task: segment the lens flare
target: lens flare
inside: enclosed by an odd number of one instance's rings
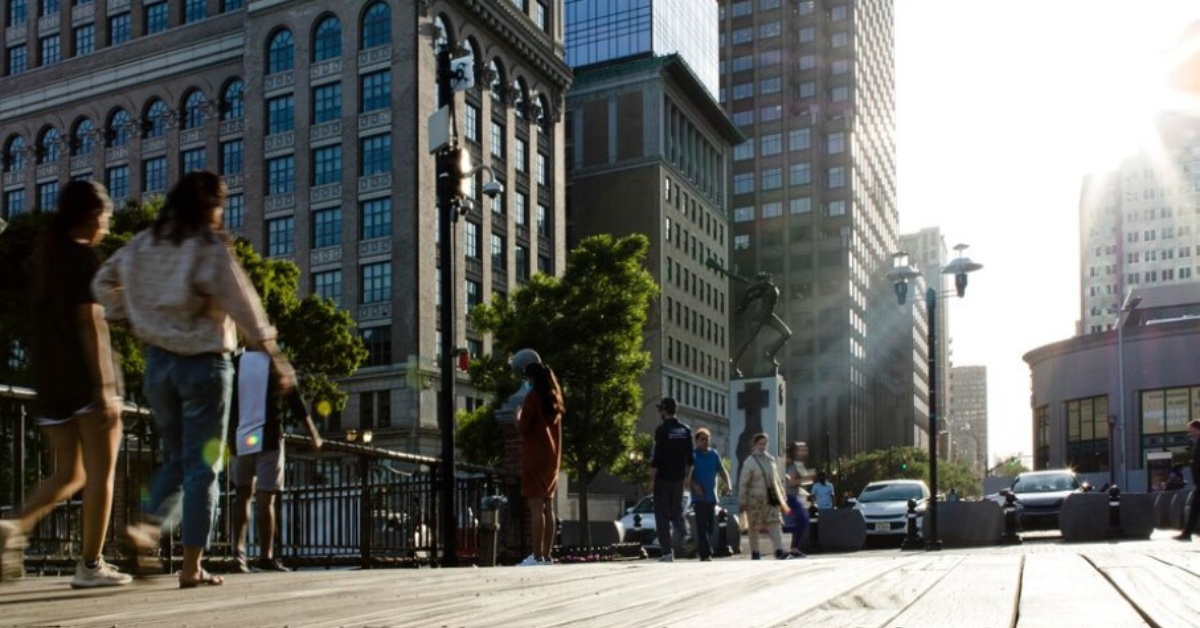
[[[223,448],[224,444],[221,439],[212,439],[206,443],[203,449],[203,458],[206,463],[215,467],[221,461],[223,454]]]

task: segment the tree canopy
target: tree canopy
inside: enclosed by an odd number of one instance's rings
[[[474,309],[469,317],[476,329],[493,335],[493,354],[475,362],[471,371],[473,384],[503,400],[520,384],[507,367],[508,356],[523,348],[535,349],[555,371],[564,390],[564,468],[581,487],[581,518],[586,521],[587,487],[601,472],[613,469],[631,447],[641,404],[640,377],[650,365],[649,353],[643,349],[643,333],[652,301],[659,291],[644,263],[649,241],[641,233],[619,238],[604,234],[586,238],[570,253],[562,278],[538,274],[507,299],[496,298]],[[493,419],[491,410],[467,417],[459,434],[466,455],[493,455],[472,450]]]
[[[838,493],[856,496],[869,482],[896,479],[920,479],[929,484],[929,453],[927,449],[915,447],[892,447],[892,448],[863,452],[849,459],[843,459],[838,462],[836,481]],[[938,483],[943,494],[954,488],[959,495],[965,497],[982,495],[982,479],[979,473],[964,462],[951,462],[938,460]],[[938,491],[931,484],[930,491]]]

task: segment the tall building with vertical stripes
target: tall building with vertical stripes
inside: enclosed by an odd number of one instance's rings
[[[840,456],[896,443],[877,424],[879,414],[896,401],[898,391],[888,365],[901,326],[888,323],[901,313],[884,275],[898,246],[897,229],[893,39],[893,4],[891,0],[738,0],[722,3],[720,22],[721,56],[721,102],[748,140],[734,149],[732,259],[743,275],[770,272],[783,293],[777,309],[795,334],[778,357],[788,385],[788,437],[811,443],[810,461],[820,466]]]

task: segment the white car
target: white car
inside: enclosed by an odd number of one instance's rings
[[[861,512],[866,523],[867,536],[902,535],[907,533],[908,500],[916,501],[917,525],[919,530],[930,492],[925,482],[917,480],[890,480],[869,483],[859,495],[854,505],[855,509]]]
[[[1017,514],[1020,527],[1023,531],[1040,530],[1057,530],[1059,526],[1059,512],[1065,499],[1072,494],[1082,492],[1083,487],[1073,471],[1069,469],[1030,471],[1018,474],[1010,488],[987,497],[1004,507],[1006,500],[1006,493],[1011,492],[1016,498]]]
[[[625,542],[639,542],[650,550],[660,550],[654,511],[654,501],[652,495],[641,498],[634,506],[628,508],[625,515],[619,521],[622,527]],[[727,541],[734,553],[740,553],[740,531],[735,514],[726,510],[722,505],[718,504],[715,509],[714,538],[719,530],[720,513],[727,511]],[[687,525],[685,544],[681,556],[691,556],[695,549],[695,542],[693,536],[695,525],[695,517],[690,498],[690,493],[684,493],[685,508],[684,512]],[[635,516],[640,524],[640,532],[635,525]]]

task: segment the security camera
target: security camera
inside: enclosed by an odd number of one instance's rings
[[[498,181],[493,180],[484,184],[482,188],[482,193],[490,199],[494,199],[505,191],[502,183]]]

